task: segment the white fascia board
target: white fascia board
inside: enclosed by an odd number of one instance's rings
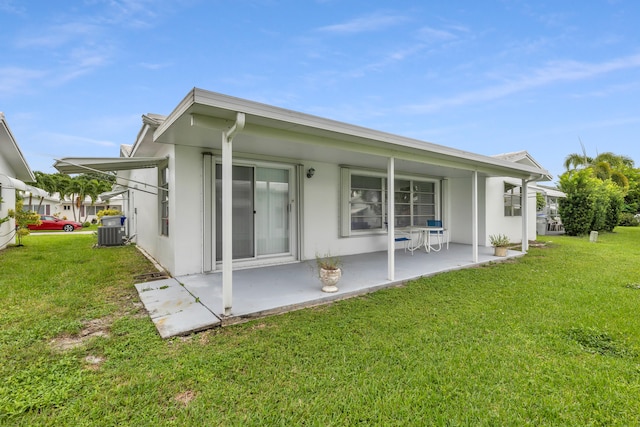
[[[13,168],[13,173],[17,179],[28,182],[35,182],[35,176],[28,165],[26,160],[16,141],[3,113],[0,111],[0,155],[6,158],[8,163]]]

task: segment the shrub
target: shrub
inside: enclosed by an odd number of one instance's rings
[[[87,221],[83,223],[82,226],[82,227],[86,227],[85,228],[90,226],[91,224],[91,222]]]
[[[619,225],[622,226],[640,226],[640,220],[630,213],[622,213],[620,216]]]
[[[624,204],[624,196],[622,191],[619,186],[615,185],[612,181],[608,180],[604,184],[607,188],[609,199],[608,209],[607,210],[604,229],[607,231],[612,231],[619,224]]]
[[[559,209],[567,235],[584,235],[593,230],[598,231],[612,231],[614,227],[618,225],[621,213],[624,206],[624,196],[622,190],[610,180],[601,180],[594,177],[591,169],[565,172],[560,178],[560,188],[566,193],[567,197],[559,200]]]
[[[566,193],[566,198],[559,199],[559,212],[567,235],[583,235],[589,233],[595,216],[593,203],[595,198],[592,195],[597,183],[596,179],[592,177],[590,170],[580,170],[582,171],[568,172],[560,176],[560,189]]]
[[[103,209],[105,210],[100,210],[97,214],[98,219],[100,219],[104,216],[118,216],[122,215],[122,211],[115,209]]]

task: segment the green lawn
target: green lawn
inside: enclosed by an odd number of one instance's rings
[[[640,425],[640,228],[617,228],[616,233],[601,234],[596,244],[586,238],[546,237],[547,247],[531,249],[528,255],[517,260],[443,274],[354,299],[179,338],[162,341],[139,303],[132,276],[154,270],[133,246],[93,249],[94,235],[25,237],[25,246],[0,251],[0,425],[129,425],[134,426],[203,425],[362,425],[581,426]]]

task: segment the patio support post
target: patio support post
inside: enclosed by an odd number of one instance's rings
[[[388,280],[393,281],[395,278],[395,208],[394,204],[395,184],[395,164],[394,157],[389,157],[387,171],[387,210],[388,214],[386,220],[387,220],[388,246],[387,253],[388,251]]]
[[[478,263],[478,173],[475,169],[472,173],[472,181],[471,179],[472,187],[472,259],[474,263]]]
[[[522,187],[521,194],[522,202],[521,200],[522,222],[522,239],[521,248],[522,252],[528,252],[528,239],[529,241],[528,232],[528,225],[529,221],[528,212],[529,207],[528,194],[528,182],[526,179],[522,179]]]
[[[233,169],[232,142],[234,136],[244,128],[245,120],[245,114],[238,112],[235,124],[229,129],[222,132],[222,294],[223,312],[225,316],[231,315],[232,301],[232,283],[233,229],[232,219],[233,215],[233,205],[232,188],[233,178],[232,173]]]

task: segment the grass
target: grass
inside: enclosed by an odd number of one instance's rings
[[[443,274],[347,301],[163,341],[137,302],[132,276],[152,271],[151,265],[132,247],[91,249],[95,236],[79,235],[64,239],[53,236],[26,237],[24,247],[0,251],[0,425],[318,425],[517,425],[640,425],[640,267],[640,228],[618,228],[615,233],[600,235],[597,244],[583,238],[548,236],[546,248],[532,248],[528,255],[517,260]]]

